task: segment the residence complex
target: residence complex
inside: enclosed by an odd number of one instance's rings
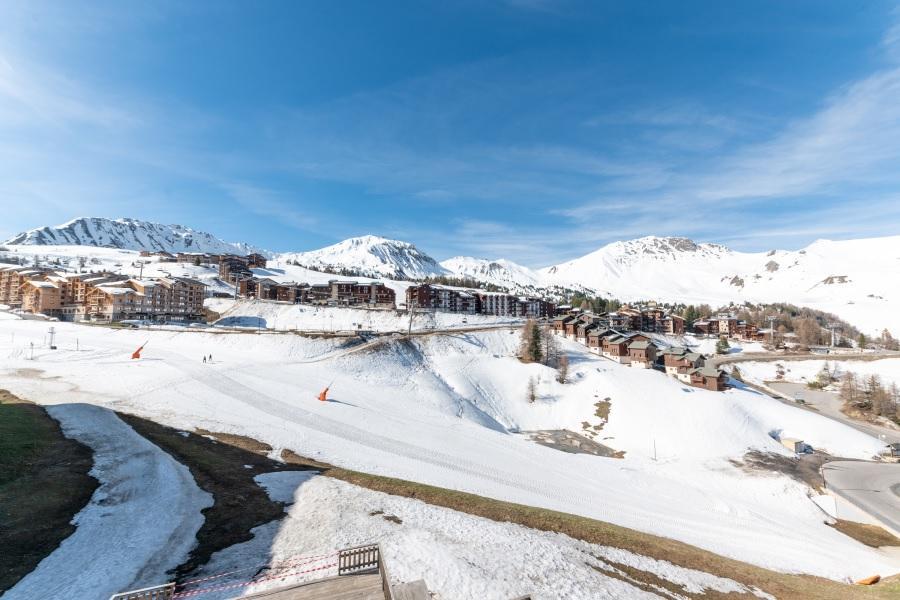
[[[672,334],[667,324],[678,323],[683,325],[683,319],[645,318],[641,310],[627,307],[615,313],[592,314],[575,312],[557,316],[551,320],[551,331],[555,334],[585,345],[589,351],[616,362],[636,368],[656,368],[686,384],[720,392],[726,388],[727,377],[723,371],[706,365],[706,356],[679,347],[660,349],[652,339],[650,333]],[[623,322],[622,317],[627,315],[629,319]]]
[[[541,298],[525,297],[504,293],[436,284],[422,284],[409,287],[406,291],[406,305],[409,310],[421,309],[461,313],[530,318],[540,318],[549,317],[555,314],[555,305]]]
[[[135,278],[109,273],[66,273],[32,267],[0,266],[0,303],[26,312],[45,315],[71,321],[99,321],[106,322],[133,319],[172,320],[181,321],[199,319],[202,315],[206,286],[200,281],[182,277]]]

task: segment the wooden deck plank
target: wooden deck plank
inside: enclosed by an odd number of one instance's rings
[[[243,597],[261,600],[385,600],[382,584],[381,574],[371,574],[344,576],[331,578],[308,583],[259,593]]]

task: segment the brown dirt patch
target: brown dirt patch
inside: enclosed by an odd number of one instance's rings
[[[252,539],[251,529],[284,516],[284,504],[271,500],[266,492],[253,479],[255,475],[282,470],[307,470],[306,465],[286,464],[269,459],[267,455],[272,450],[271,446],[247,437],[199,430],[195,433],[179,431],[133,415],[119,413],[120,417],[140,434],[188,467],[198,486],[213,496],[214,504],[203,511],[205,520],[197,535],[198,544],[186,561],[175,570],[176,578],[182,578],[207,562],[212,554],[229,546]]]
[[[750,474],[761,475],[776,473],[784,474],[822,493],[825,489],[824,480],[820,471],[822,464],[835,458],[827,454],[820,452],[791,457],[769,452],[752,451],[744,454],[742,462],[731,458],[730,462],[735,466]]]
[[[877,548],[888,546],[900,547],[900,539],[884,529],[875,525],[865,524],[842,520],[837,520],[831,526],[852,538],[868,546]]]

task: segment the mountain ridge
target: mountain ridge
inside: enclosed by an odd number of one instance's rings
[[[39,227],[20,233],[5,241],[3,245],[65,245],[111,247],[126,250],[137,250],[179,252],[196,252],[246,254],[253,253],[271,254],[250,244],[226,242],[209,233],[176,224],[168,225],[130,218],[111,219],[99,217],[78,217],[60,225]]]
[[[652,236],[613,242],[583,256],[536,270],[505,259],[487,259],[459,256],[439,262],[409,242],[368,235],[348,239],[317,250],[267,255],[301,266],[331,273],[401,280],[419,280],[437,276],[456,277],[493,285],[521,294],[561,297],[575,290],[625,301],[654,300],[718,306],[748,302],[787,303],[821,309],[838,315],[871,332],[886,327],[900,334],[900,312],[891,308],[900,305],[900,278],[889,276],[900,271],[900,236],[837,241],[819,239],[802,249],[749,252],[736,251],[720,244],[695,242],[689,238]],[[178,225],[162,226],[135,220],[77,219],[57,228],[38,228],[15,237],[6,243],[22,242],[36,247],[49,242],[123,246],[129,249],[155,249],[247,253],[252,247],[246,244],[230,244],[208,234]],[[116,234],[90,225],[118,223]],[[81,221],[89,234],[74,226]],[[147,231],[138,225],[161,227]],[[143,235],[125,235],[136,230]]]
[[[367,235],[347,239],[327,247],[312,251],[281,253],[278,258],[300,266],[320,270],[351,273],[372,277],[388,277],[394,279],[422,279],[427,277],[451,274],[435,260],[411,243],[372,235]]]

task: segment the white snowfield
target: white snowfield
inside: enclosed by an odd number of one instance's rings
[[[751,381],[763,382],[776,380],[776,372],[779,364],[784,367],[784,381],[800,383],[815,381],[817,376],[826,364],[833,373],[836,369],[838,378],[844,373],[851,372],[855,374],[862,380],[872,375],[878,375],[883,385],[889,386],[893,384],[900,386],[900,358],[890,358],[872,361],[849,360],[813,360],[773,362],[761,362],[751,361],[738,363],[738,367],[743,376]]]
[[[563,342],[571,360],[571,384],[558,384],[550,368],[523,364],[513,357],[519,338],[514,330],[428,336],[414,340],[392,339],[379,346],[351,353],[340,341],[310,340],[294,335],[218,334],[195,332],[113,330],[57,323],[57,352],[41,348],[47,324],[17,320],[0,322],[0,386],[43,404],[94,403],[142,415],[181,429],[205,428],[251,436],[273,445],[346,467],[587,516],[690,543],[724,555],[782,571],[811,573],[837,579],[900,572],[898,560],[846,537],[824,523],[829,518],[809,499],[810,489],[781,475],[748,475],[728,462],[753,449],[788,454],[770,434],[797,437],[816,447],[844,457],[869,458],[880,449],[880,441],[841,424],[749,391],[734,389],[721,393],[687,387],[657,372],[628,368],[590,354],[580,345]],[[515,431],[565,428],[577,431],[600,423],[594,403],[608,397],[611,401],[610,419],[596,440],[627,453],[621,460],[562,452],[535,444]],[[540,379],[538,402],[525,401],[526,381],[532,376]],[[318,402],[315,395],[330,383],[332,402]],[[129,353],[147,340],[144,359],[132,361]],[[41,380],[20,376],[18,369],[42,369]],[[39,348],[30,362],[25,351],[32,340]],[[213,353],[214,363],[202,364],[201,356]]]
[[[772,597],[734,581],[610,547],[582,542],[561,534],[542,532],[509,523],[500,523],[408,499],[375,492],[339,481],[302,472],[277,472],[257,476],[257,480],[268,488],[273,499],[293,503],[283,521],[256,528],[254,540],[217,553],[199,576],[236,571],[245,565],[269,561],[275,564],[289,564],[301,548],[307,555],[326,556],[337,549],[380,542],[391,579],[402,582],[414,581],[424,577],[430,589],[449,599],[506,600],[532,593],[535,597],[580,600],[671,597],[667,594],[653,594],[629,583],[621,565],[649,572],[694,594],[708,591],[755,594],[760,597]],[[228,578],[216,579],[216,587],[246,578],[246,571],[238,571]],[[226,600],[228,591],[203,594],[207,600]],[[261,591],[274,584],[267,582],[250,587],[246,591]],[[309,568],[328,563],[327,559],[309,563]],[[604,575],[602,571],[610,572],[619,578]]]
[[[119,591],[154,585],[167,579],[166,572],[182,563],[196,543],[196,534],[203,522],[201,511],[212,504],[211,496],[197,487],[188,469],[139,435],[108,409],[81,403],[67,403],[47,408],[50,414],[61,423],[65,435],[88,445],[94,452],[94,466],[90,474],[101,483],[88,503],[75,517],[76,530],[33,571],[2,596],[6,600],[60,600],[72,598],[104,599]]]
[[[900,299],[900,278],[896,277],[900,263],[900,236],[838,241],[819,240],[800,250],[776,250],[752,253],[734,251],[718,244],[697,244],[685,238],[650,237],[613,243],[583,257],[541,271],[542,282],[563,284],[572,281],[624,300],[655,299],[691,303],[726,304],[730,302],[788,302],[832,312],[868,333],[879,334],[885,327],[894,332],[900,331],[900,314],[895,309]]]

